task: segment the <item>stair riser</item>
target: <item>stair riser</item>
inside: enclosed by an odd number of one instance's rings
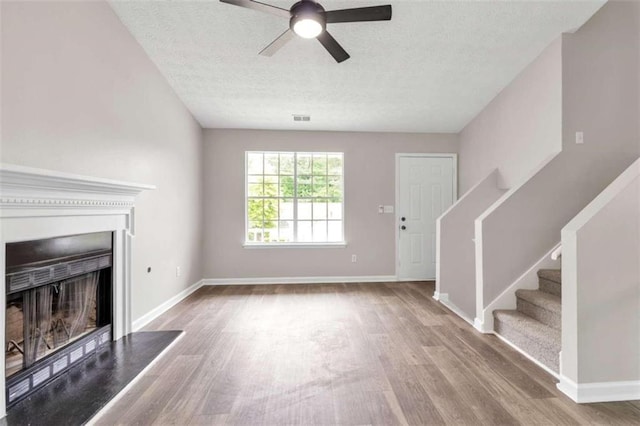
[[[542,323],[553,328],[560,330],[561,326],[561,314],[544,309],[525,300],[518,298],[517,301],[517,310]]]
[[[561,271],[558,269],[554,269],[548,270],[542,269],[538,271],[538,277],[543,279],[547,279],[554,282],[561,283]]]
[[[544,278],[539,278],[539,290],[542,291],[558,296],[561,296],[561,284],[557,283],[558,282],[551,281]]]
[[[534,358],[555,372],[559,372],[559,348],[552,348],[542,345],[541,342],[536,341],[525,336],[519,331],[511,327],[507,324],[503,324],[501,321],[496,319],[494,322],[494,328],[497,333],[520,349]]]

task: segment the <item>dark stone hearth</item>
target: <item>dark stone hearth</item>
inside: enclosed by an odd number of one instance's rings
[[[88,421],[126,386],[167,347],[181,335],[183,331],[158,331],[154,332],[137,332],[105,346],[103,350],[71,369],[65,374],[11,408],[6,419],[7,425],[44,425],[83,424]]]

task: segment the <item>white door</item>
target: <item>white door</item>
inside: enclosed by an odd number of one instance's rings
[[[400,155],[397,162],[398,172],[398,200],[397,213],[398,239],[398,280],[430,280],[435,279],[436,271],[436,219],[454,202],[456,194],[455,161],[455,156],[404,156]]]

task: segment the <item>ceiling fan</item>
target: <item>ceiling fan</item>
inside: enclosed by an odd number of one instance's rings
[[[317,38],[318,40],[338,63],[345,61],[350,56],[330,34],[326,29],[326,23],[337,23],[390,20],[392,15],[391,5],[376,6],[326,11],[321,5],[313,0],[301,0],[294,4],[289,10],[252,0],[220,0],[221,2],[269,13],[289,19],[289,28],[258,54],[271,57],[276,52],[296,35],[305,38]]]

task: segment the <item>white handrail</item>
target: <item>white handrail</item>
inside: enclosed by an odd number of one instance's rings
[[[551,259],[554,260],[558,260],[558,259],[562,254],[562,247],[560,244],[551,254]]]

